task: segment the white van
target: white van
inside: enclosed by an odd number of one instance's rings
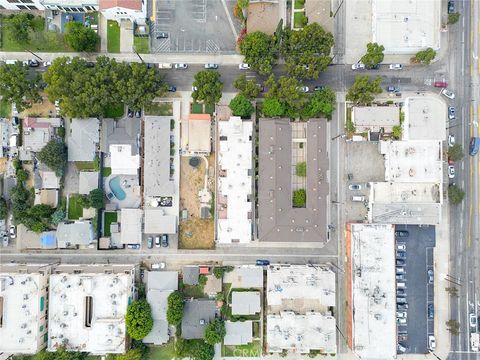
[[[404,289],[406,286],[405,282],[397,282],[397,288],[400,289]]]
[[[353,201],[351,202],[364,202],[365,200],[365,196],[361,195],[363,196],[352,196],[351,200]]]
[[[8,65],[13,65],[18,61],[20,60],[7,60],[4,62]]]
[[[159,69],[171,69],[173,68],[173,64],[171,63],[159,63],[158,65]]]

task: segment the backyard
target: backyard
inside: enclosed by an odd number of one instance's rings
[[[134,36],[134,47],[137,52],[142,54],[146,54],[150,53],[149,44],[149,37],[145,37],[145,36],[142,37],[138,36]]]
[[[244,345],[230,346],[222,345],[222,356],[229,357],[260,357],[261,351],[260,340],[254,340],[252,343]]]
[[[119,53],[120,51],[120,27],[117,22],[112,20],[108,20],[107,29],[107,48],[109,53]]]
[[[32,103],[30,108],[26,109],[22,112],[20,114],[21,117],[32,116],[44,117],[48,117],[53,114],[55,113],[55,106],[48,100],[47,96],[43,93],[39,94],[42,96],[42,101],[38,103]]]
[[[2,41],[0,44],[0,50],[5,51],[23,51],[27,48],[33,51],[58,52],[73,51],[67,44],[62,33],[59,33],[45,30],[45,18],[38,16],[32,20],[33,28],[30,32],[30,40],[28,44],[19,43],[9,37],[6,29],[9,19],[5,18],[2,19],[2,24],[1,28],[2,34]]]
[[[152,102],[152,103],[144,108],[145,115],[156,116],[172,116],[173,114],[173,104],[170,102]]]
[[[171,341],[170,342],[162,346],[150,346],[147,358],[149,360],[157,360],[162,359],[169,360],[175,358],[174,343],[175,342]]]
[[[104,230],[103,232],[105,237],[111,236],[110,227],[111,224],[117,222],[117,212],[104,212]]]
[[[81,195],[77,194],[73,194],[69,196],[68,207],[68,219],[71,220],[76,220],[80,219],[83,215],[83,207],[81,204],[81,198],[80,200]]]

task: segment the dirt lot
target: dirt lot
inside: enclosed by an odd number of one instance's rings
[[[249,33],[257,31],[261,31],[271,35],[275,32],[277,26],[279,21],[279,5],[274,3],[253,3],[248,6],[247,28]]]
[[[190,157],[181,157],[180,192],[181,196],[180,201],[180,210],[188,210],[188,220],[180,222],[179,248],[209,249],[214,248],[214,223],[213,219],[200,219],[200,203],[198,193],[204,187],[205,166],[205,162],[201,157],[199,166],[195,168],[189,165]],[[213,179],[215,158],[213,154],[208,157],[209,167],[209,174],[208,187],[210,191],[214,191],[214,183]]]
[[[43,99],[42,102],[38,103],[34,103],[31,108],[27,109],[20,114],[21,117],[30,116],[35,115],[39,117],[48,117],[49,115],[49,110],[53,116],[55,113],[55,106],[48,99],[45,94],[41,94]]]
[[[0,174],[4,174],[6,171],[7,163],[7,159],[6,157],[4,158],[0,158]]]

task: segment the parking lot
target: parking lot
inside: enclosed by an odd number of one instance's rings
[[[234,52],[237,38],[240,28],[240,22],[233,16],[232,11],[235,1],[231,0],[226,0],[226,8],[221,1],[213,0],[156,0],[155,21],[152,27],[152,52],[156,53],[169,52],[201,52],[205,53]]]
[[[398,324],[399,343],[406,347],[406,353],[428,353],[428,335],[433,335],[434,329],[434,322],[433,318],[429,319],[428,314],[428,304],[433,305],[434,292],[433,283],[429,283],[428,269],[433,271],[433,249],[435,245],[435,226],[396,225],[396,235],[401,231],[407,231],[409,236],[396,236],[396,240],[397,246],[404,244],[406,248],[405,255],[405,264],[402,266],[397,266],[397,277],[399,272],[398,268],[403,267],[405,271],[405,275],[404,279],[397,278],[397,292],[401,281],[405,284],[405,296],[408,309],[399,309],[397,303],[397,311],[407,311],[407,320],[406,324]],[[396,293],[398,298],[400,294]]]

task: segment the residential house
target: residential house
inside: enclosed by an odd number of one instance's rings
[[[255,315],[261,311],[261,297],[259,291],[232,291],[232,315]]]
[[[237,322],[227,321],[225,322],[225,326],[226,334],[223,341],[224,345],[236,346],[241,345],[247,345],[253,341],[252,333],[253,329],[253,324],[251,320],[246,321],[235,321]]]
[[[100,126],[99,119],[96,118],[80,119],[75,118],[71,120],[70,127],[70,131],[67,135],[68,155],[68,161],[76,162],[79,161],[94,161],[100,140]]]
[[[182,337],[185,339],[203,339],[207,325],[215,319],[216,311],[215,300],[197,299],[191,299],[193,300],[186,301],[184,305],[182,323],[181,322],[182,330]]]
[[[62,119],[58,118],[39,118],[27,117],[22,120],[23,122],[22,145],[19,149],[19,159],[23,161],[29,161],[33,160],[33,155],[41,150],[53,137],[55,133],[54,128],[60,127],[62,124]]]
[[[143,25],[146,23],[147,13],[147,7],[146,0],[99,0],[100,10],[103,16],[108,20],[113,20],[119,22],[123,20],[129,20],[132,24],[136,23],[139,25]]]
[[[58,248],[62,249],[67,248],[72,248],[76,249],[81,248],[88,248],[95,247],[96,243],[96,238],[93,229],[92,222],[89,220],[80,220],[73,222],[63,222],[58,224],[56,234]]]
[[[79,194],[87,195],[93,190],[98,188],[99,186],[99,177],[100,175],[98,171],[81,171],[79,174]]]
[[[141,244],[142,238],[143,209],[138,209],[122,208],[120,214],[120,219],[117,220],[120,222],[120,232],[121,242],[123,245],[134,244]]]
[[[199,276],[199,267],[197,266],[184,266],[182,270],[183,278],[183,283],[187,285],[196,285],[198,284]]]

